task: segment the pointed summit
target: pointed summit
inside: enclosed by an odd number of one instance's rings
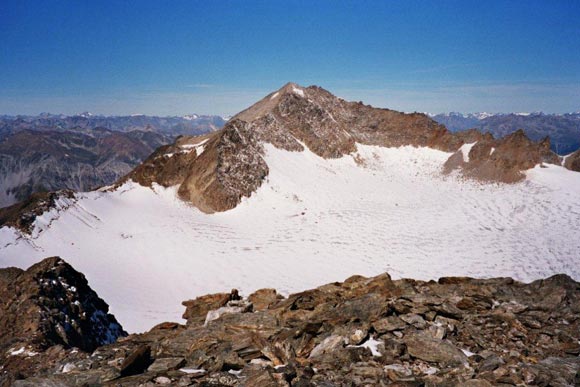
[[[288,82],[278,90],[271,93],[253,105],[234,116],[233,119],[240,119],[247,122],[253,121],[269,113],[288,95],[292,95],[304,98],[305,96],[304,88],[293,82]]]

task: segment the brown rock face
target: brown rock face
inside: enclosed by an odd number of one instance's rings
[[[497,141],[489,133],[477,140],[469,152],[467,161],[464,160],[463,152],[459,150],[451,156],[444,166],[444,171],[448,173],[459,168],[464,176],[483,181],[495,182],[512,183],[525,179],[524,171],[542,163],[560,164],[559,157],[550,150],[550,142],[548,138],[538,143],[533,142],[524,134],[523,130],[519,130]]]
[[[568,169],[573,171],[580,172],[580,149],[567,156],[566,159],[564,163],[564,167]]]
[[[32,357],[41,359],[48,353],[47,365],[53,362],[63,355],[63,349],[75,347],[83,351],[92,351],[99,346],[111,343],[126,334],[113,316],[108,313],[108,306],[89,286],[84,276],[58,257],[52,257],[44,260],[25,271],[17,268],[0,269],[0,364],[4,365],[5,369],[30,375],[35,367],[29,368],[35,363],[30,361]],[[35,366],[47,366],[40,360]]]
[[[246,122],[232,119],[224,129],[211,134],[197,137],[181,137],[172,145],[160,148],[131,173],[121,180],[130,179],[148,187],[155,183],[167,187],[179,184],[178,194],[184,200],[190,202],[204,212],[209,213],[231,209],[235,207],[243,197],[249,197],[261,184],[268,173],[268,167],[262,157],[263,149],[255,133]]]
[[[235,301],[240,299],[237,293],[237,290],[233,289],[231,293],[220,293],[207,295],[199,297],[193,300],[184,301],[182,304],[186,309],[182,317],[187,320],[187,325],[202,325],[206,318],[208,312],[212,310],[218,309],[224,306],[230,301]]]
[[[278,147],[289,150],[302,150],[299,141],[307,145],[310,150],[322,157],[340,157],[356,150],[356,142],[369,145],[396,147],[405,145],[426,146],[448,151],[456,149],[463,143],[443,127],[423,114],[406,114],[387,109],[379,109],[357,102],[348,102],[315,85],[305,88],[289,83],[283,87],[234,117],[241,120],[251,123],[263,141],[269,142]]]

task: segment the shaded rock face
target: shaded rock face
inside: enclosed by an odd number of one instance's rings
[[[68,348],[89,352],[104,344],[109,344],[126,335],[121,326],[112,315],[108,314],[108,306],[89,286],[86,278],[57,256],[44,260],[25,271],[17,268],[0,269],[0,362],[6,370],[12,370],[13,374],[20,373],[25,376],[33,373],[36,366],[42,366],[45,361],[50,364],[63,355]]]
[[[410,385],[447,386],[531,385],[570,386],[580,381],[580,343],[580,284],[563,274],[524,285],[507,277],[482,280],[467,278],[442,278],[438,281],[392,280],[387,273],[373,278],[357,276],[280,299],[271,289],[261,290],[248,297],[262,305],[258,308],[239,306],[252,304],[247,300],[239,300],[236,292],[209,295],[185,302],[188,324],[164,323],[143,334],[133,335],[75,359],[68,358],[38,372],[35,378],[20,381],[15,385],[26,386],[40,380],[46,383],[69,385],[109,383],[120,386],[130,386],[148,383],[169,383],[182,386],[287,386]],[[218,317],[203,320],[204,314]],[[228,313],[213,313],[228,308]]]
[[[223,130],[208,135],[196,137],[181,137],[173,145],[160,148],[131,173],[120,181],[132,180],[146,186],[156,183],[166,187],[179,185],[178,193],[181,198],[192,203],[201,210],[208,213],[233,209],[243,197],[249,197],[260,185],[269,172],[268,167],[263,158],[263,147],[255,133],[248,123],[238,120],[231,120]]]
[[[564,167],[568,169],[573,171],[580,172],[580,150],[578,150],[573,153],[567,156],[564,163]]]
[[[474,145],[467,152],[461,149],[454,153],[444,165],[444,171],[448,173],[458,168],[464,176],[483,181],[493,182],[514,183],[525,178],[524,171],[542,163],[560,164],[560,158],[550,150],[550,142],[548,138],[538,143],[533,142],[525,136],[523,130],[519,130],[499,140],[494,139],[490,134],[483,135],[480,139],[473,141]]]
[[[380,109],[354,102],[347,102],[316,86],[304,88],[291,82],[232,118],[221,131],[198,137],[182,137],[172,145],[161,148],[121,181],[130,179],[147,186],[156,183],[166,186],[179,185],[179,196],[207,213],[232,209],[245,197],[249,196],[258,189],[270,171],[264,159],[264,142],[288,151],[302,151],[306,147],[322,158],[337,158],[357,151],[356,144],[390,147],[410,146],[429,147],[448,152],[456,152],[463,144],[478,143],[472,149],[473,157],[465,163],[461,152],[453,155],[445,167],[446,172],[460,168],[465,176],[481,180],[512,183],[525,178],[521,172],[543,162],[559,163],[559,158],[549,150],[549,142],[533,143],[520,131],[499,141],[473,130],[454,134],[422,113],[406,114],[387,109]],[[203,152],[189,150],[203,144]],[[490,154],[492,148],[497,150]]]

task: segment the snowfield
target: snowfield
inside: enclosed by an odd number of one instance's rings
[[[113,192],[93,192],[80,194],[77,203],[67,203],[40,218],[32,238],[21,237],[14,229],[0,228],[0,267],[15,266],[25,268],[47,256],[59,255],[87,276],[90,284],[106,302],[126,330],[133,332],[143,331],[162,321],[180,321],[184,308],[180,302],[204,294],[237,288],[246,295],[259,288],[273,287],[285,293],[303,290],[358,274],[369,276],[387,271],[395,278],[435,279],[455,275],[481,277],[508,276],[527,281],[564,272],[580,281],[580,174],[555,166],[530,170],[525,181],[514,185],[480,184],[454,176],[442,177],[439,171],[450,154],[427,148],[387,148],[358,145],[358,155],[325,161],[309,151],[289,153],[266,144],[266,158],[271,174],[257,192],[234,209],[223,213],[207,215],[176,198],[176,188],[155,187],[150,189],[129,182]]]

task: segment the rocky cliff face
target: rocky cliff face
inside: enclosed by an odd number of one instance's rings
[[[521,131],[500,140],[473,130],[454,134],[422,113],[406,114],[386,109],[380,109],[354,102],[347,102],[316,86],[304,88],[291,82],[232,118],[222,130],[206,136],[181,138],[171,146],[160,149],[126,177],[147,186],[156,183],[166,186],[179,185],[179,196],[205,212],[225,211],[234,208],[243,197],[248,197],[259,187],[270,170],[263,157],[265,143],[290,151],[302,151],[306,147],[322,158],[336,158],[356,152],[356,143],[388,147],[412,146],[432,148],[448,152],[458,152],[450,158],[443,171],[447,173],[457,170],[467,177],[488,181],[511,183],[524,179],[523,171],[541,163],[560,164],[560,158],[549,149],[549,142],[533,143]],[[463,155],[466,146],[474,143],[468,157]]]
[[[100,346],[112,343],[126,334],[114,317],[108,313],[108,306],[89,286],[86,278],[61,259],[53,256],[35,264],[26,271],[14,268],[0,269],[0,363],[2,367],[0,374],[0,385],[4,385],[14,378],[34,375],[39,369],[53,364],[67,354],[67,348],[73,355],[79,351],[91,352]]]
[[[525,285],[506,277],[482,280],[469,278],[442,278],[438,281],[392,280],[387,273],[373,278],[358,276],[285,297],[280,296],[274,289],[262,289],[243,299],[236,291],[205,296],[184,302],[188,324],[164,323],[143,334],[134,335],[99,348],[91,354],[67,354],[58,361],[42,366],[33,378],[16,382],[14,386],[31,386],[41,382],[50,385],[113,384],[117,386],[132,386],[148,383],[187,386],[303,386],[386,385],[471,386],[516,385],[571,386],[580,384],[580,284],[562,274]],[[38,357],[32,356],[29,361],[34,364]]]

